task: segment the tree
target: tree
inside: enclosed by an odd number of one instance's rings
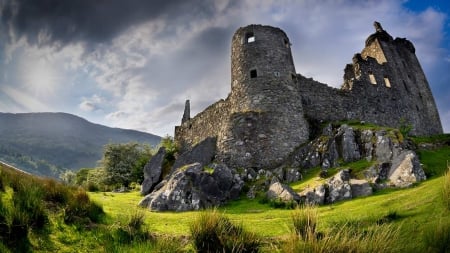
[[[105,175],[103,181],[105,185],[122,186],[128,187],[131,182],[136,182],[141,183],[143,180],[143,168],[152,155],[152,152],[150,146],[131,142],[133,143],[119,144],[108,144],[104,146],[104,150],[103,157],[101,161],[101,164],[105,172]]]

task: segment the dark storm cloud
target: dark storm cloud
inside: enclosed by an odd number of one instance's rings
[[[19,37],[25,37],[29,43],[36,44],[43,41],[38,36],[47,35],[50,43],[59,42],[63,44],[75,41],[92,42],[106,42],[131,26],[147,21],[162,19],[168,22],[182,22],[183,17],[209,18],[215,14],[214,2],[199,0],[126,0],[70,0],[66,1],[56,0],[6,0],[0,3],[1,24],[3,29],[7,29]]]

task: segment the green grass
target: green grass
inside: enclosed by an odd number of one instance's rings
[[[18,208],[25,210],[35,209],[37,214],[26,217],[19,216],[15,219],[35,220],[27,223],[27,233],[22,251],[47,252],[164,252],[194,252],[190,228],[202,212],[151,212],[136,206],[142,197],[138,192],[120,193],[88,193],[89,199],[82,190],[65,187],[57,183],[40,179],[32,179],[42,185],[29,187],[23,181],[25,177],[13,177],[3,166],[0,172],[0,232],[4,228],[1,224],[10,224],[15,216],[11,216],[15,200]],[[446,146],[432,151],[420,151],[421,158],[427,173],[433,175],[427,180],[405,189],[387,189],[375,192],[374,195],[324,206],[317,207],[317,222],[314,229],[320,240],[317,245],[335,245],[336,239],[348,238],[350,247],[360,247],[359,243],[368,244],[372,241],[382,240],[387,241],[391,237],[396,239],[390,243],[388,251],[411,252],[438,252],[449,245],[450,212],[443,197],[444,179],[450,149]],[[217,209],[231,224],[237,224],[244,230],[254,234],[262,240],[262,252],[298,252],[294,249],[303,243],[292,239],[292,233],[295,229],[292,220],[293,210],[275,209],[269,205],[260,203],[258,199],[249,200],[244,197]],[[304,175],[304,181],[292,184],[296,190],[302,190],[306,184],[313,184],[317,178],[320,168],[315,168]],[[87,203],[100,203],[107,216],[102,219],[95,220],[96,210],[82,207]],[[76,209],[82,212],[74,214],[74,222],[65,221],[65,211],[75,203],[82,203]],[[352,168],[356,174],[363,168],[369,165],[365,160],[353,163],[345,164],[341,168]],[[0,235],[0,252],[14,251],[8,238]],[[94,218],[87,221],[81,216],[87,216],[90,209],[94,214]],[[43,225],[35,222],[43,212],[45,217]],[[27,188],[31,192],[22,196],[16,192]],[[338,170],[329,170],[329,177]],[[357,250],[363,251],[375,245]],[[373,237],[378,233],[382,237]],[[288,246],[295,250],[290,251]]]

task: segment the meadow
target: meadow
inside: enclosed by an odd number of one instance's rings
[[[432,150],[423,150],[419,152],[428,179],[405,189],[388,189],[376,191],[372,196],[358,198],[348,201],[313,208],[312,213],[301,209],[289,209],[275,208],[261,199],[249,199],[245,197],[213,210],[186,212],[153,212],[136,206],[142,197],[137,191],[123,193],[101,192],[85,192],[82,188],[66,186],[53,180],[22,174],[4,166],[0,169],[0,252],[209,252],[201,247],[203,240],[224,244],[227,248],[226,252],[434,252],[450,252],[450,176],[449,172],[450,146],[443,146]],[[305,180],[291,185],[297,190],[318,180],[318,171],[311,170],[305,176]],[[355,167],[365,167],[363,163],[355,163]]]

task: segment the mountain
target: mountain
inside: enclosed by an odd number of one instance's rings
[[[117,143],[136,142],[149,144],[155,146],[160,143],[161,137],[140,131],[112,128],[90,122],[77,116],[65,113],[0,113],[0,159],[33,174],[57,177],[59,173],[67,169],[74,170],[85,167],[95,167],[97,162],[101,159],[104,145],[110,143]]]

